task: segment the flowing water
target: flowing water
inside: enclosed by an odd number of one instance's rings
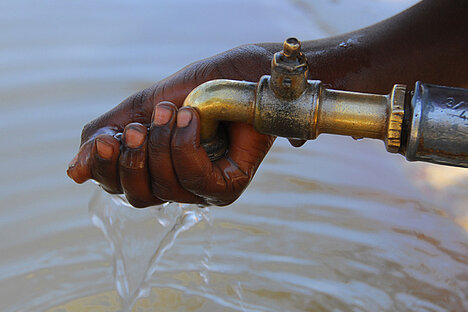
[[[158,269],[158,265],[162,257],[174,244],[179,234],[188,230],[203,220],[211,225],[210,208],[201,208],[194,205],[186,205],[171,203],[138,211],[128,204],[124,197],[116,195],[107,195],[102,191],[97,191],[90,202],[89,211],[93,224],[101,230],[109,242],[113,255],[113,266],[116,288],[122,300],[122,311],[130,311],[139,298],[150,296],[150,280]],[[204,271],[200,271],[200,275],[204,277],[204,281],[208,285],[208,279]],[[208,242],[212,239],[210,235]]]
[[[82,125],[106,111],[130,94],[151,84],[191,62],[246,42],[281,41],[290,35],[310,39],[332,35],[365,26],[389,16],[411,5],[415,1],[367,0],[272,1],[268,0],[202,1],[63,1],[55,0],[33,1],[0,1],[0,126],[1,130],[0,169],[0,311],[122,311],[135,302],[133,311],[468,311],[468,174],[466,170],[419,163],[407,163],[401,156],[388,154],[380,142],[324,135],[299,149],[292,148],[283,140],[278,140],[260,168],[251,185],[238,201],[228,207],[203,209],[197,207],[172,205],[139,210],[128,207],[121,199],[104,194],[93,184],[75,185],[65,175],[66,166],[76,151]]]

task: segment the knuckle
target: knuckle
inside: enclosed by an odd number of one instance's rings
[[[151,93],[147,88],[136,93],[129,97],[126,101],[130,107],[131,116],[130,120],[133,122],[144,123],[148,123],[150,114],[149,115],[146,109],[152,105],[147,105],[150,101]]]
[[[162,150],[167,150],[169,149],[169,145],[170,131],[164,127],[158,128],[155,127],[150,129],[148,137],[148,145],[150,149],[155,150],[161,151]]]
[[[222,74],[218,65],[218,60],[215,56],[207,59],[197,62],[190,66],[184,74],[184,80],[187,81],[195,82],[195,85],[199,85],[207,81],[212,79],[221,78]]]
[[[84,144],[92,135],[95,131],[95,120],[89,122],[84,125],[81,134],[81,144]]]
[[[120,167],[124,167],[122,169],[131,171],[129,173],[134,170],[142,169],[145,167],[146,163],[146,155],[143,153],[139,151],[134,151],[126,150],[122,155],[119,160]]]

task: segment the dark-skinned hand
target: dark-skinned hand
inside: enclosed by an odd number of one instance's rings
[[[262,75],[269,74],[271,56],[282,48],[281,43],[266,43],[240,47],[190,65],[159,83],[128,98],[115,108],[87,124],[83,129],[80,150],[69,166],[68,175],[79,184],[93,178],[109,193],[124,193],[134,207],[144,207],[170,201],[189,203],[227,205],[237,199],[249,183],[274,140],[272,136],[259,134],[250,125],[235,123],[226,124],[230,142],[229,151],[225,157],[212,163],[199,143],[200,119],[196,111],[190,108],[180,108],[185,98],[191,90],[206,81],[222,78],[257,82]],[[320,40],[303,42],[302,49],[309,62],[309,79],[319,79],[329,86],[339,89],[386,94],[395,83],[402,83],[411,88],[417,80],[439,84],[466,87],[468,62],[466,40],[459,39],[466,37],[468,2],[425,0],[397,15],[374,25],[354,32]],[[290,140],[293,146],[303,145],[303,140]]]
[[[71,162],[68,169],[68,174],[76,183],[82,183],[90,179],[97,181],[107,192],[115,194],[124,193],[130,203],[137,208],[160,204],[169,201],[202,204],[227,205],[236,200],[248,185],[262,160],[272,145],[274,137],[257,133],[250,125],[235,123],[226,124],[230,144],[228,152],[224,158],[211,162],[199,141],[200,118],[196,110],[186,107],[180,108],[187,94],[201,83],[214,79],[223,78],[256,81],[270,70],[268,62],[271,53],[260,47],[251,45],[237,48],[188,66],[175,74],[147,89],[130,96],[115,108],[87,124],[83,130],[79,152]]]

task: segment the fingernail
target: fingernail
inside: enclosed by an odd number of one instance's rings
[[[113,150],[112,146],[108,143],[99,139],[97,139],[96,142],[97,151],[100,157],[105,159],[109,159],[111,158],[113,154]]]
[[[187,127],[192,119],[192,113],[190,109],[183,109],[181,110],[180,110],[177,116],[177,127],[179,128]]]
[[[155,111],[153,118],[153,121],[155,125],[160,126],[167,124],[171,118],[173,113],[173,110],[164,105],[157,105]]]
[[[125,130],[124,137],[125,135],[125,143],[128,147],[132,148],[136,148],[141,146],[145,139],[145,135],[136,129],[129,127]]]
[[[75,180],[75,170],[72,169],[74,169],[73,167],[69,167],[67,170],[67,175],[73,180]]]

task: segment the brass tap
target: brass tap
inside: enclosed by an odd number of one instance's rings
[[[273,91],[276,97],[288,101],[295,100],[301,96],[308,87],[307,75],[308,73],[308,67],[306,58],[301,51],[301,43],[295,38],[288,38],[283,45],[283,51],[274,54],[271,64],[271,77],[269,81],[271,90]]]
[[[439,151],[436,140],[431,141],[431,146],[424,146],[423,129],[418,128],[420,124],[427,125],[428,129],[433,129],[435,124],[444,128],[448,121],[438,123],[421,113],[419,98],[406,103],[406,85],[395,84],[389,94],[383,95],[336,90],[325,88],[320,80],[307,80],[308,68],[306,57],[301,53],[299,40],[290,37],[284,42],[283,51],[274,54],[271,65],[271,76],[266,75],[260,78],[258,83],[228,80],[215,80],[204,83],[192,91],[185,100],[184,105],[196,108],[201,116],[201,143],[207,151],[212,161],[223,156],[228,146],[226,136],[219,129],[219,121],[242,122],[252,124],[258,132],[282,137],[308,140],[313,139],[322,133],[345,135],[355,138],[370,138],[383,140],[388,152],[405,154],[408,160],[418,160],[468,167],[468,132],[466,118],[452,119],[448,124],[461,127],[456,138],[454,147]],[[435,86],[419,83],[424,90],[436,90],[433,92],[451,92],[468,102],[468,90]],[[444,106],[423,91],[417,93],[432,105]],[[450,135],[450,130],[447,125],[444,135]],[[423,150],[431,150],[434,155],[428,155]],[[403,137],[405,146],[401,146]],[[411,155],[406,155],[407,151],[411,151]],[[430,134],[438,133],[431,130]]]

